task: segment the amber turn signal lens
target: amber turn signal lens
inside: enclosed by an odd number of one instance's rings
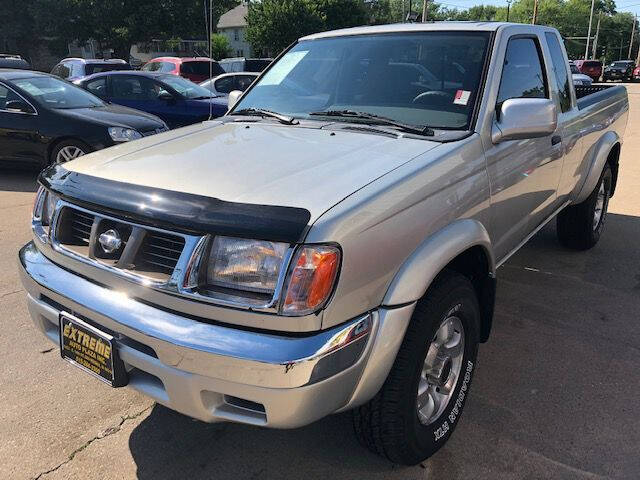
[[[335,283],[340,263],[340,250],[333,246],[304,246],[298,252],[288,279],[287,291],[281,312],[286,315],[302,315],[311,313],[322,307],[329,297]]]

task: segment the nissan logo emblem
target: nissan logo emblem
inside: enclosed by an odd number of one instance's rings
[[[99,243],[104,252],[109,254],[114,252],[118,250],[122,245],[122,241],[120,235],[117,231],[113,229],[109,229],[101,234],[98,239]]]

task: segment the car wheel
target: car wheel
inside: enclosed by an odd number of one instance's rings
[[[612,185],[612,172],[608,162],[604,168],[598,183],[593,191],[587,199],[579,204],[565,208],[557,217],[557,233],[560,243],[566,247],[577,250],[584,250],[589,249],[596,245],[602,233],[604,227]]]
[[[417,304],[394,364],[382,388],[370,402],[353,411],[355,433],[361,443],[374,452],[397,464],[414,465],[431,456],[443,446],[451,435],[457,424],[469,393],[472,377],[475,369],[479,335],[480,313],[475,291],[470,281],[462,275],[446,269],[436,280],[427,293]]]
[[[78,140],[66,140],[59,143],[52,149],[50,157],[50,164],[61,164],[79,157],[91,151],[91,149],[85,143]]]

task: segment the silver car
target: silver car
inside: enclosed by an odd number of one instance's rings
[[[232,91],[245,91],[254,81],[259,75],[259,73],[249,72],[235,72],[231,73],[226,73],[200,83],[201,86],[211,91],[214,96],[226,96]]]

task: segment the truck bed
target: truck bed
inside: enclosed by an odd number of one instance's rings
[[[605,99],[612,98],[627,90],[623,85],[593,85],[591,86],[575,86],[577,101],[577,107],[581,110]]]

